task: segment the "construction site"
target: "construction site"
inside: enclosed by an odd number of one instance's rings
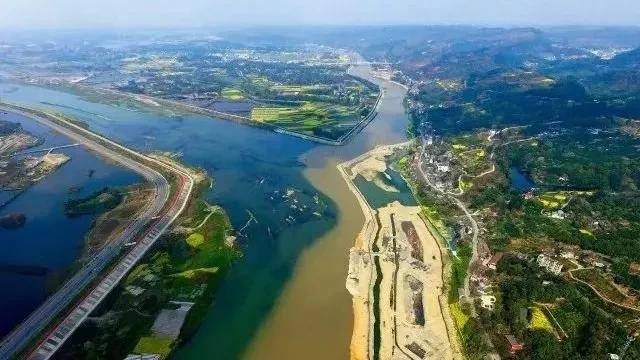
[[[346,287],[353,297],[354,317],[354,328],[351,345],[351,359],[453,359],[454,355],[448,333],[447,322],[441,308],[440,297],[443,292],[442,262],[440,247],[420,215],[420,206],[407,206],[395,201],[374,210],[367,199],[353,181],[359,176],[374,180],[372,173],[377,172],[384,176],[387,166],[386,159],[395,149],[405,144],[392,146],[379,147],[357,158],[339,165],[339,170],[358,200],[365,215],[365,223],[351,250]],[[378,186],[383,191],[394,191],[386,186]]]

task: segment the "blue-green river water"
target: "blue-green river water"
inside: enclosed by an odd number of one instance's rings
[[[72,159],[43,180],[23,192],[0,210],[0,216],[11,213],[21,213],[26,215],[27,220],[24,226],[18,229],[8,230],[0,229],[0,262],[5,270],[21,266],[35,267],[43,270],[39,274],[17,271],[0,271],[0,288],[4,289],[0,301],[1,316],[0,321],[0,336],[6,334],[44,300],[52,286],[64,276],[67,269],[82,253],[84,235],[89,229],[95,216],[86,216],[71,218],[64,215],[64,202],[71,198],[87,196],[107,186],[123,186],[138,182],[140,178],[136,173],[108,163],[80,146],[56,151],[67,154]],[[48,128],[20,115],[9,113],[0,113],[0,119],[21,124],[23,129],[45,140],[42,144],[31,149],[46,148],[71,143],[67,137],[51,132]]]

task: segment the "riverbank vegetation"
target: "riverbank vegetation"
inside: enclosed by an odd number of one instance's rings
[[[146,183],[117,188],[108,187],[95,192],[87,197],[70,199],[65,204],[65,215],[73,217],[88,215],[96,216],[89,231],[85,236],[83,254],[76,266],[87,261],[99,251],[113,236],[128,226],[133,218],[145,208],[155,193]]]
[[[124,197],[122,190],[115,188],[104,188],[84,198],[68,200],[65,204],[65,208],[64,211],[67,216],[77,216],[91,214],[99,214],[113,209],[121,203]]]
[[[636,149],[639,144],[614,128],[606,132],[588,133],[579,128],[564,128],[560,134],[548,135],[544,131],[536,135],[535,147],[531,141],[517,141],[526,138],[528,129],[513,133],[510,137],[494,136],[491,144],[483,145],[482,149],[492,156],[497,170],[478,179],[471,179],[475,185],[467,188],[457,197],[468,204],[484,231],[479,234],[488,248],[480,247],[480,260],[472,266],[472,293],[479,311],[478,328],[489,335],[494,351],[508,355],[504,335],[513,335],[524,344],[524,350],[518,355],[524,358],[583,358],[590,354],[618,353],[623,347],[628,355],[640,353],[636,344],[627,340],[639,330],[635,320],[638,294],[637,247],[638,206],[637,202]],[[439,193],[423,188],[430,195],[418,197],[429,207],[435,207],[450,220],[456,217],[441,204]],[[451,277],[450,302],[453,298],[467,268],[458,270],[453,260]],[[537,259],[541,253],[563,267],[558,276],[550,274],[550,270]],[[512,173],[515,166],[527,178],[530,185],[516,189]],[[434,161],[452,160],[446,163],[454,172],[463,167],[452,150],[452,157],[433,157]],[[453,149],[459,136],[443,137],[443,143],[434,141],[434,146]],[[497,272],[490,269],[491,255],[499,252],[506,254],[497,264]],[[480,299],[484,296],[494,296],[497,300],[491,309],[483,308]],[[557,320],[557,327],[543,311],[539,304],[543,304]],[[476,348],[465,346],[471,357],[477,355]],[[455,181],[447,185],[450,192],[456,193]],[[481,128],[472,136],[488,136]],[[466,343],[468,336],[461,330],[462,343]],[[468,319],[459,329],[468,325]],[[616,164],[630,165],[624,168]]]

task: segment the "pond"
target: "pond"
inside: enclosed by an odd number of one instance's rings
[[[535,188],[535,184],[528,174],[524,172],[519,168],[515,166],[509,167],[509,176],[512,189],[522,193],[530,191]]]

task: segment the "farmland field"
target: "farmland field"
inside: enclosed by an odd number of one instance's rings
[[[333,105],[307,102],[299,106],[283,106],[253,107],[251,114],[251,120],[258,122],[270,124],[290,130],[310,135],[321,136],[329,138],[336,139],[345,133],[361,120],[359,113],[352,111],[349,107],[338,105]]]
[[[243,100],[245,98],[241,90],[236,89],[232,88],[224,88],[221,93],[221,95],[224,100],[235,101]]]
[[[171,347],[173,343],[173,339],[153,336],[149,337],[142,337],[134,349],[134,353],[141,354],[156,354],[160,356],[160,358],[166,358],[171,352]]]
[[[539,200],[540,202],[546,210],[554,210],[565,206],[572,196],[581,195],[585,195],[589,196],[593,194],[593,192],[587,191],[554,191],[552,192],[546,192],[539,195]]]
[[[531,310],[531,317],[529,325],[531,329],[536,330],[543,330],[555,335],[555,330],[553,326],[543,311],[538,307],[532,307]]]

